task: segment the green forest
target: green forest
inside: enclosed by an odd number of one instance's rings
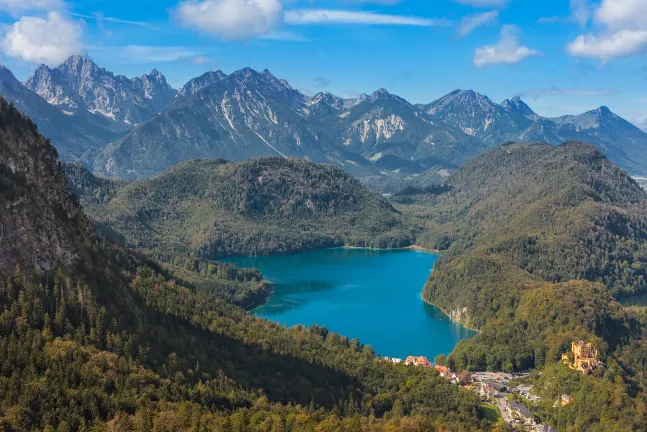
[[[546,420],[567,430],[644,430],[647,424],[645,413],[645,351],[647,347],[644,310],[623,308],[615,299],[647,290],[645,278],[647,258],[647,196],[631,178],[592,146],[580,143],[568,143],[557,147],[544,144],[509,144],[494,149],[472,160],[451,177],[444,191],[393,197],[397,208],[415,222],[419,245],[447,251],[436,264],[423,293],[426,300],[440,307],[457,320],[481,331],[472,339],[460,342],[446,362],[455,370],[523,371],[537,368],[545,373],[537,385],[550,402],[543,410]],[[606,367],[593,376],[582,377],[560,364],[560,358],[576,340],[591,341],[599,350]],[[552,401],[565,390],[586,403],[562,410],[552,409]]]
[[[69,190],[54,148],[38,133],[35,125],[0,98],[0,202],[6,210],[0,213],[3,230],[0,257],[0,430],[9,431],[458,431],[492,430],[496,427],[486,420],[475,396],[441,379],[435,370],[392,365],[377,359],[371,347],[316,326],[287,328],[255,318],[243,309],[267,295],[261,273],[166,252],[139,253],[94,232],[74,195]]]
[[[391,248],[412,245],[414,238],[407,223],[388,201],[364,188],[357,180],[337,168],[296,159],[267,158],[232,164],[222,160],[198,160],[182,163],[151,179],[128,182],[97,179],[84,168],[74,164],[65,164],[64,169],[72,190],[79,196],[85,210],[95,223],[99,231],[132,247],[180,254],[208,260],[230,255],[262,255],[319,249],[344,245],[384,248]]]
[[[386,248],[413,245],[444,251],[422,294],[458,321],[480,330],[476,336],[460,343],[445,361],[454,371],[535,371],[530,377],[544,399],[532,408],[542,421],[564,431],[647,431],[647,315],[643,309],[622,307],[618,298],[647,291],[647,196],[632,179],[592,146],[572,142],[556,147],[540,144],[506,144],[472,160],[439,187],[409,190],[388,200],[371,192],[339,169],[294,159],[267,158],[238,163],[215,160],[189,161],[148,180],[118,181],[96,178],[80,165],[59,162],[55,149],[38,132],[36,125],[0,98],[0,233],[0,430],[12,431],[332,431],[505,431],[507,426],[492,424],[490,408],[482,406],[474,394],[439,377],[436,370],[394,365],[376,358],[373,348],[318,326],[288,328],[254,317],[246,311],[264,302],[272,291],[259,271],[212,261],[220,256],[284,253],[344,245]],[[570,370],[559,361],[574,340],[589,340],[600,350],[603,367],[586,376]],[[555,409],[552,403],[564,393],[573,395],[579,403]]]

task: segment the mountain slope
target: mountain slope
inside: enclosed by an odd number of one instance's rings
[[[150,74],[131,79],[110,72],[81,56],[72,56],[54,70],[42,64],[25,83],[25,86],[42,97],[49,103],[75,115],[86,111],[100,115],[114,122],[116,126],[125,130],[146,120],[169,105],[178,93],[168,85],[164,76],[158,70],[153,70]]]
[[[84,179],[74,168],[68,177],[74,189],[80,192],[85,209],[96,222],[107,225],[125,240],[128,245],[164,251],[174,251],[209,259],[230,254],[261,254],[307,250],[344,245],[386,247],[396,247],[411,244],[412,238],[401,217],[385,200],[362,187],[359,182],[339,169],[296,159],[268,158],[232,164],[222,160],[199,160],[180,164],[151,179],[132,182],[122,187],[112,187],[97,183],[88,172]],[[89,188],[83,184],[98,185]]]
[[[520,114],[530,119],[535,120],[539,117],[519,96],[516,96],[511,99],[507,99],[500,104],[506,110]]]
[[[40,131],[50,139],[57,149],[62,158],[69,160],[84,160],[94,151],[119,135],[108,120],[90,113],[82,113],[75,117],[68,116],[58,108],[49,104],[39,96],[23,86],[6,67],[0,66],[0,94],[8,101],[14,104],[16,108],[27,115],[37,124]]]
[[[454,202],[450,211],[436,221],[444,225],[428,238],[438,243],[440,232],[453,243],[446,258],[440,262],[427,288],[427,298],[435,301],[444,298],[447,283],[444,268],[451,272],[456,260],[476,259],[486,262],[500,260],[524,281],[540,280],[552,282],[581,279],[604,283],[612,293],[620,295],[647,291],[647,256],[643,249],[647,244],[647,231],[640,225],[646,214],[645,209],[646,195],[631,178],[592,146],[574,142],[555,147],[546,144],[508,145],[489,151],[464,166],[448,180],[453,192],[438,198],[436,205],[442,207],[447,202]],[[442,302],[442,308],[456,311],[464,307],[471,311],[477,310],[475,305]],[[481,310],[481,316],[471,313],[470,325],[481,326],[489,316]],[[460,298],[455,287],[451,298]],[[471,290],[471,284],[466,284],[464,290]],[[493,267],[492,272],[504,271]],[[490,313],[497,314],[496,306]],[[481,274],[479,278],[488,279]]]
[[[478,141],[455,129],[448,127],[438,119],[425,114],[406,101],[382,89],[365,98],[348,110],[339,115],[341,141],[344,147],[354,150],[380,167],[391,170],[402,169],[421,172],[435,165],[447,165],[463,163],[484,149]],[[385,160],[389,155],[392,160],[390,163]]]
[[[190,80],[178,91],[178,97],[181,98],[188,97],[209,86],[225,78],[228,76],[219,70],[217,71],[211,71],[207,72],[200,76]]]
[[[409,197],[397,208],[419,220],[422,232],[418,239],[422,245],[449,249],[438,261],[424,289],[423,298],[448,312],[454,319],[481,330],[473,339],[459,343],[449,358],[449,365],[455,369],[516,371],[540,368],[542,377],[534,382],[537,394],[545,399],[537,408],[545,420],[567,431],[576,423],[582,430],[599,431],[640,429],[647,419],[639,413],[645,385],[641,355],[645,348],[645,315],[624,308],[613,298],[647,291],[647,196],[633,180],[592,145],[571,142],[556,147],[546,144],[509,144],[490,150],[463,166],[448,181],[449,191],[438,195],[421,194]],[[591,341],[599,350],[605,368],[597,370],[592,376],[583,376],[561,364],[561,355],[570,350],[571,342],[580,340]],[[551,405],[564,391],[576,397],[579,407],[575,410],[557,410]],[[614,403],[612,394],[624,399],[622,406]]]
[[[490,147],[514,139],[520,130],[526,129],[533,122],[524,115],[516,111],[507,110],[503,107],[493,102],[485,96],[470,90],[466,91],[457,90],[425,106],[423,111],[437,117],[448,125],[459,129],[467,134],[477,138]]]
[[[242,160],[261,156],[284,155],[305,158],[315,161],[326,161],[326,149],[329,143],[322,137],[316,135],[304,117],[305,97],[266,71],[260,73],[249,69],[243,69],[193,95],[137,128],[124,138],[110,145],[96,161],[94,167],[96,172],[115,177],[126,178],[150,177],[181,161],[198,158],[220,157],[232,160]]]

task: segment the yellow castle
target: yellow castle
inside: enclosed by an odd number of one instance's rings
[[[562,360],[569,365],[569,367],[585,374],[587,374],[593,370],[599,364],[597,359],[598,355],[598,349],[592,346],[591,343],[586,343],[582,341],[572,343],[571,352],[573,356],[573,363],[570,362],[569,355],[567,352],[562,355]]]

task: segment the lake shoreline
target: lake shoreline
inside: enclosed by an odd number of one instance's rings
[[[421,296],[422,301],[434,307],[439,310],[444,314],[446,315],[449,320],[457,324],[458,324],[466,329],[473,331],[480,334],[480,330],[472,328],[457,320],[453,319],[447,311],[435,304],[425,299]]]
[[[394,248],[378,248],[359,246],[355,246],[345,245],[340,247],[328,248],[331,249],[362,249],[378,251],[382,251],[405,250],[412,250],[431,253],[440,254],[444,253],[445,251],[429,249],[416,245],[412,245],[404,247]]]
[[[437,253],[417,246],[387,250],[342,246],[293,256],[269,256],[252,259],[227,260],[232,264],[259,268],[271,293],[264,303],[247,310],[254,316],[289,327],[300,325],[308,327],[315,325],[327,328],[331,332],[360,340],[362,344],[372,346],[376,353],[401,358],[414,354],[431,358],[442,353],[451,353],[459,341],[474,336],[476,332],[448,318],[446,313],[421,301],[421,291],[431,271],[433,264],[439,257]],[[392,322],[408,322],[406,333],[397,329]],[[375,315],[390,316],[390,320],[376,320]]]

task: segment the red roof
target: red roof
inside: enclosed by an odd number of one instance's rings
[[[436,365],[435,368],[438,372],[442,373],[446,373],[451,372],[450,368],[443,366]]]

